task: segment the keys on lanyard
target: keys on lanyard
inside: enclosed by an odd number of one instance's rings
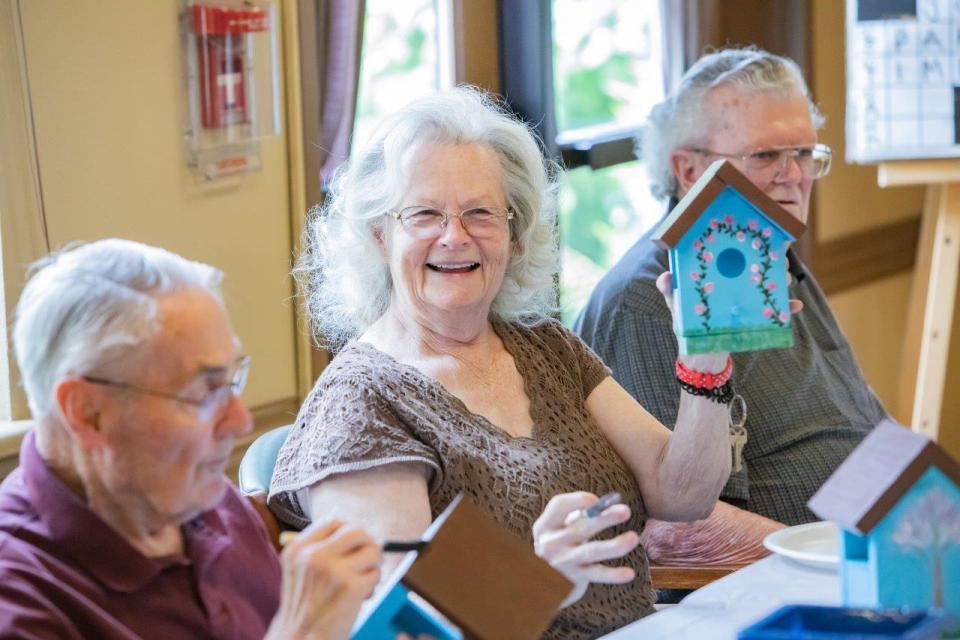
[[[747,442],[747,432],[745,426],[747,415],[747,407],[744,398],[739,394],[735,394],[729,405],[729,438],[732,450],[733,460],[733,471],[738,472],[742,470],[742,455],[743,449]],[[739,413],[738,417],[734,416]]]

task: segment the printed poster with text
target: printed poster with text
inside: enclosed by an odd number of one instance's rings
[[[865,163],[887,160],[960,157],[960,0],[847,0],[847,61],[846,156],[848,162]]]

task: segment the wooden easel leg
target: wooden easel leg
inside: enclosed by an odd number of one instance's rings
[[[940,186],[935,184],[927,186],[921,220],[920,233],[911,285],[898,383],[898,391],[895,415],[899,423],[907,425],[912,424],[914,397],[917,386],[919,361],[924,322],[924,314],[922,310],[926,308],[931,260],[933,251]]]
[[[944,387],[960,256],[960,183],[929,185],[927,189],[917,260],[913,279],[902,360],[897,412],[900,421],[911,425],[914,430],[937,441]]]

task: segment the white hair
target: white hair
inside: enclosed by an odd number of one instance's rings
[[[40,420],[53,414],[55,385],[66,376],[91,374],[117,360],[154,335],[157,330],[155,297],[181,289],[201,288],[219,300],[222,272],[211,266],[191,261],[159,248],[121,239],[108,239],[65,249],[51,254],[31,265],[31,275],[17,303],[13,340],[24,389],[34,418]]]
[[[793,60],[753,47],[723,49],[703,56],[685,73],[676,92],[653,107],[638,140],[639,154],[645,162],[650,179],[650,188],[655,198],[664,199],[678,196],[678,184],[671,166],[671,154],[679,148],[706,144],[712,124],[703,107],[704,98],[713,89],[727,84],[754,93],[769,92],[790,95],[801,95],[807,98],[811,119],[815,128],[819,129],[825,120],[813,102],[799,66]]]
[[[515,215],[510,224],[512,250],[503,283],[492,304],[491,314],[506,320],[535,323],[554,308],[558,260],[555,224],[556,164],[546,160],[531,129],[510,114],[504,106],[475,87],[460,87],[412,102],[383,121],[367,144],[350,162],[338,168],[324,204],[310,210],[301,254],[294,269],[315,334],[329,347],[336,348],[361,333],[386,312],[393,286],[388,266],[376,238],[407,187],[411,161],[420,150],[431,145],[481,144],[495,152],[502,168],[504,199]]]

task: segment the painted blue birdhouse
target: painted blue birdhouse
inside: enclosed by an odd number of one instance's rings
[[[883,422],[873,430],[809,501],[808,506],[818,517],[836,522],[840,530],[842,596],[844,605],[879,608],[944,609],[960,617],[960,463],[926,437],[890,422]]]
[[[805,224],[755,186],[728,161],[722,159],[712,164],[653,234],[652,240],[668,252],[673,280],[674,304],[678,306],[675,327],[681,353],[687,354],[789,347],[793,342],[789,305],[786,250],[805,230]]]

